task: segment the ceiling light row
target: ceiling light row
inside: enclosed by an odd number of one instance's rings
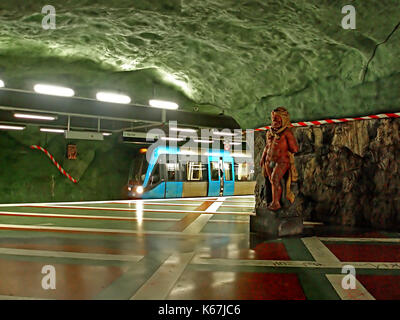
[[[76,94],[73,89],[66,87],[52,85],[42,84],[37,84],[33,86],[36,93],[57,96],[68,97],[72,97]],[[117,103],[122,104],[127,104],[131,103],[131,98],[127,95],[110,92],[99,91],[96,95],[96,99],[103,102]],[[153,99],[148,101],[151,107],[164,109],[175,110],[179,108],[178,104],[174,102]],[[4,87],[5,85],[4,81],[0,80],[0,88]]]
[[[0,124],[0,130],[16,130],[20,131],[25,129],[25,126],[10,125],[6,125]],[[50,128],[40,128],[41,133],[42,132],[53,133],[63,133],[67,130],[62,129]],[[110,132],[102,132],[103,136],[110,136],[113,134]]]

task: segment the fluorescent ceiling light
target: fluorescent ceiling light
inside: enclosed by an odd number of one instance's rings
[[[40,131],[43,132],[58,133],[63,133],[66,131],[62,129],[45,128],[40,128]]]
[[[198,132],[194,129],[185,128],[181,128],[171,127],[170,130],[173,131],[178,131],[191,133],[195,133]]]
[[[229,142],[230,145],[242,145],[242,142]]]
[[[128,104],[131,102],[131,98],[130,97],[126,95],[108,92],[98,92],[96,95],[97,100],[105,102],[117,103],[124,104]]]
[[[232,153],[231,155],[232,157],[236,157],[240,158],[238,157],[245,158],[249,158],[253,157],[249,154],[239,153]]]
[[[110,136],[113,134],[109,132],[103,132],[103,134],[102,132],[103,136]]]
[[[75,91],[71,89],[66,87],[57,86],[41,84],[36,84],[34,87],[35,92],[42,94],[60,96],[71,97],[75,95]]]
[[[151,107],[158,108],[166,109],[175,110],[179,108],[179,105],[173,102],[158,100],[149,100],[149,104]]]
[[[14,117],[19,118],[29,119],[40,120],[47,120],[52,121],[58,118],[55,116],[36,115],[34,114],[16,113],[15,113],[14,116]]]
[[[4,87],[5,86],[4,81],[0,80],[0,88]]]
[[[213,131],[212,133],[215,135],[224,136],[235,136],[238,134],[234,133],[226,132]]]
[[[189,150],[183,150],[179,152],[179,154],[186,155],[198,155],[198,152],[193,151]]]
[[[4,125],[0,125],[0,129],[5,130],[23,130],[26,128],[23,126],[18,126]]]
[[[223,154],[219,152],[214,153],[216,152],[206,152],[205,155],[208,156],[220,156]]]
[[[184,141],[184,139],[182,138],[166,137],[161,137],[161,140],[168,141]]]
[[[194,142],[199,143],[210,143],[208,144],[213,143],[213,141],[205,140],[198,139],[194,139]]]

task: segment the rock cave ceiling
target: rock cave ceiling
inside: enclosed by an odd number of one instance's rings
[[[136,103],[147,104],[148,99],[155,97],[178,102],[182,110],[231,115],[244,128],[252,128],[268,124],[270,110],[283,104],[290,110],[293,121],[324,119],[400,110],[400,28],[396,28],[400,21],[400,0],[295,0],[263,0],[255,1],[233,0],[37,0],[0,0],[0,78],[11,88],[31,90],[34,82],[50,82],[74,88],[78,96],[92,97],[97,90],[113,90],[129,94]],[[346,30],[341,27],[342,7],[351,3],[356,9],[356,30]],[[40,26],[44,16],[41,12],[43,5],[52,4],[56,9],[56,30],[45,30]]]

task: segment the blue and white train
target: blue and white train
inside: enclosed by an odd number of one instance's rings
[[[194,154],[189,151],[185,150],[180,147],[158,146],[151,151],[146,149],[141,149],[138,155],[134,160],[130,169],[127,187],[127,197],[132,199],[169,198],[220,196],[245,195],[254,194],[255,183],[254,176],[254,163],[252,157],[244,153],[238,153],[222,150],[200,149],[195,157],[184,157]]]

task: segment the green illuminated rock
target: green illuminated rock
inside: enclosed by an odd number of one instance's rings
[[[271,109],[279,105],[286,105],[294,121],[368,114],[399,110],[400,92],[400,30],[395,31],[386,43],[379,46],[370,64],[364,82],[362,79],[366,64],[378,44],[384,41],[400,21],[400,8],[398,0],[365,1],[350,1],[357,11],[356,30],[345,30],[341,27],[342,7],[350,3],[346,0],[265,0],[261,1],[225,0],[139,0],[34,0],[1,0],[0,5],[0,76],[10,88],[32,89],[32,84],[40,81],[67,85],[74,88],[79,96],[94,97],[96,90],[118,90],[130,94],[135,102],[146,104],[150,98],[155,97],[177,101],[184,110],[214,113],[223,112],[232,116],[244,127],[255,127],[269,123],[266,119]],[[56,30],[45,30],[40,26],[44,16],[40,11],[46,3],[56,7]]]

